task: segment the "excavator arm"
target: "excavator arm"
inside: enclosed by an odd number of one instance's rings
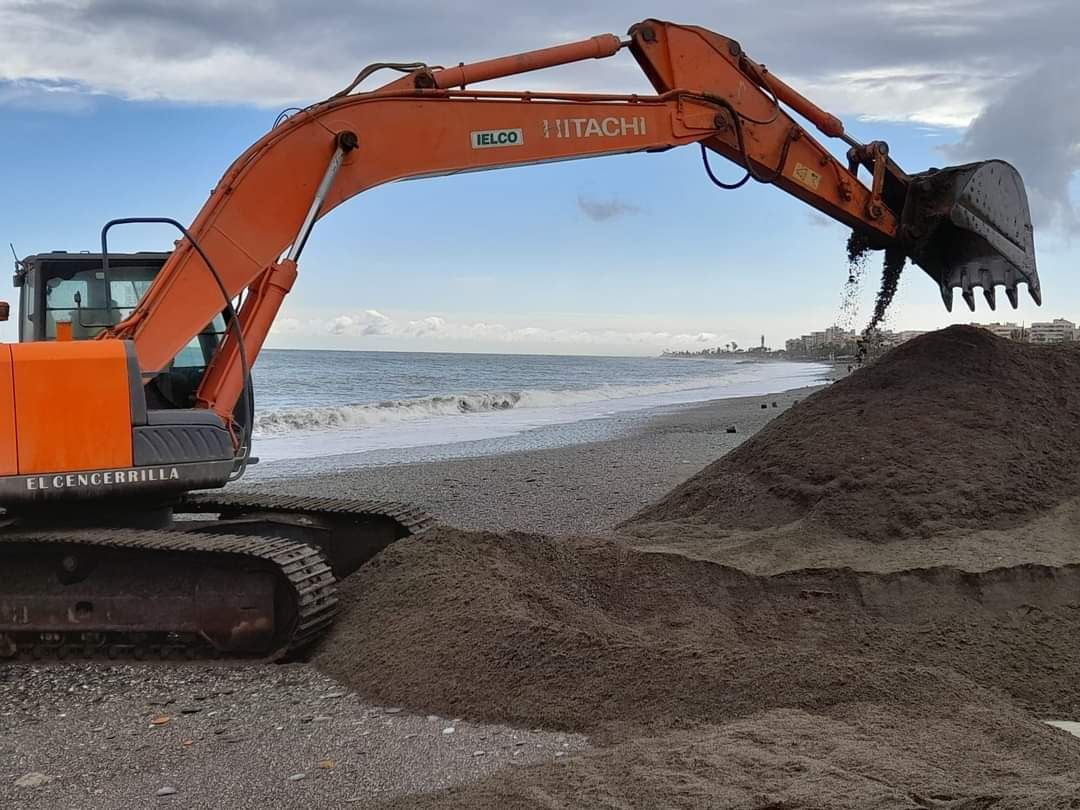
[[[938,173],[918,181],[929,200],[915,200],[913,179],[892,163],[885,143],[860,144],[845,133],[842,124],[750,59],[736,41],[700,28],[648,19],[630,29],[628,41],[609,34],[562,46],[446,69],[411,64],[405,76],[372,92],[351,92],[368,71],[344,91],[285,120],[244,153],[226,173],[133,314],[110,331],[112,336],[132,340],[144,377],[159,371],[222,310],[224,297],[246,296],[238,318],[246,352],[230,332],[209,368],[198,393],[199,402],[229,420],[244,386],[243,361],[254,362],[296,274],[296,262],[316,220],[343,202],[369,188],[392,181],[631,152],[654,152],[695,143],[742,166],[752,179],[773,184],[834,219],[862,233],[874,247],[900,246],[938,281],[951,307],[951,288],[982,284],[991,302],[994,284],[1004,284],[1013,300],[1017,281],[1026,281],[1036,297],[1038,285],[1022,181],[1007,164],[993,162],[999,186],[1004,181],[1020,225],[1004,239],[964,196],[972,166]],[[475,83],[580,60],[612,56],[627,47],[657,91],[656,95],[545,93],[473,90]],[[843,138],[850,146],[847,165],[835,157],[784,109],[788,107],[828,136]],[[977,247],[955,218],[961,207],[984,229]],[[973,250],[976,264],[995,264],[980,271],[966,269]],[[857,177],[860,165],[869,171],[868,186]],[[1005,243],[1011,254],[993,250],[996,241]],[[417,214],[416,230],[422,234],[424,216]]]

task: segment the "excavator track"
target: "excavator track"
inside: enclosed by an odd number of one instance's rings
[[[283,538],[201,534],[162,530],[96,529],[4,534],[0,547],[58,559],[60,567],[80,550],[125,556],[134,566],[136,554],[151,553],[167,566],[175,566],[179,556],[197,556],[199,565],[224,564],[224,570],[245,568],[276,575],[293,597],[295,612],[290,629],[281,628],[273,640],[271,650],[255,656],[270,659],[286,658],[305,647],[329,627],[337,608],[336,581],[330,566],[317,548]],[[110,657],[218,657],[231,654],[218,648],[185,619],[178,618],[175,629],[168,629],[168,619],[151,619],[144,628],[126,629],[95,618],[93,600],[80,599],[64,613],[72,620],[70,630],[19,631],[20,619],[30,618],[34,612],[26,603],[0,595],[0,628],[15,643],[15,652],[37,658],[94,657],[100,654]],[[150,623],[161,625],[150,631]],[[232,653],[243,655],[246,650]]]
[[[17,525],[0,531],[0,568],[13,576],[0,577],[0,658],[247,658],[279,660],[294,658],[329,629],[337,609],[336,583],[395,540],[422,533],[434,520],[421,510],[396,502],[262,495],[256,493],[214,494],[191,495],[174,509],[179,519],[169,528],[20,529]]]
[[[394,520],[410,535],[420,534],[434,523],[434,518],[426,512],[414,506],[395,501],[329,498],[251,493],[208,492],[191,494],[185,497],[177,511],[232,513],[239,512],[266,511],[288,514],[349,516],[376,515]]]
[[[417,507],[395,501],[350,499],[264,494],[253,492],[224,493],[212,492],[187,495],[176,508],[176,514],[188,517],[211,514],[218,516],[216,520],[201,527],[201,531],[282,535],[318,545],[330,561],[337,579],[343,579],[392,542],[422,533],[434,523],[433,517]]]

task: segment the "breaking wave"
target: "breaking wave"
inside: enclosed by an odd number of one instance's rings
[[[324,407],[293,407],[270,410],[257,414],[255,422],[255,435],[259,437],[281,436],[296,432],[309,432],[340,429],[357,429],[390,423],[414,421],[438,417],[494,412],[520,408],[547,408],[721,386],[734,381],[731,377],[721,378],[711,377],[695,380],[689,379],[668,383],[632,386],[606,385],[594,388],[573,390],[546,390],[542,389],[429,396],[420,398]]]

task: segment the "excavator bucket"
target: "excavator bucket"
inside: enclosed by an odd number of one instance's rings
[[[981,288],[990,308],[996,309],[996,287],[1001,286],[1014,309],[1018,304],[1018,284],[1025,283],[1036,305],[1042,302],[1034,250],[1033,230],[1025,187],[1019,172],[1005,161],[992,160],[930,171],[912,176],[903,216],[907,231],[913,238],[906,250],[912,259],[938,283],[946,308],[952,312],[953,290],[958,287],[970,310],[975,310],[974,287]]]
[[[997,308],[997,286],[1002,286],[1014,310],[1017,305],[1017,284],[1027,284],[1027,291],[1039,306],[1043,301],[1035,264],[1035,242],[1023,179],[1013,166],[999,159],[937,169],[912,176],[903,218],[915,238],[907,253],[940,287],[946,310],[953,311],[953,292],[956,287],[971,311],[975,309],[974,287],[981,287],[990,309]]]

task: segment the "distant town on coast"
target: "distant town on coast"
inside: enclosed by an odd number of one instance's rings
[[[774,349],[767,346],[766,337],[762,334],[759,346],[745,347],[733,342],[696,351],[663,351],[663,357],[723,358],[746,358],[842,360],[855,357],[859,349],[860,333],[833,326],[820,331],[816,331],[786,340],[783,349]],[[1034,322],[1029,325],[1009,323],[970,324],[1003,338],[1028,343],[1047,344],[1080,341],[1080,330],[1074,322],[1060,317],[1051,321]],[[874,354],[893,347],[926,333],[917,329],[900,331],[882,330],[874,334],[873,343]]]

